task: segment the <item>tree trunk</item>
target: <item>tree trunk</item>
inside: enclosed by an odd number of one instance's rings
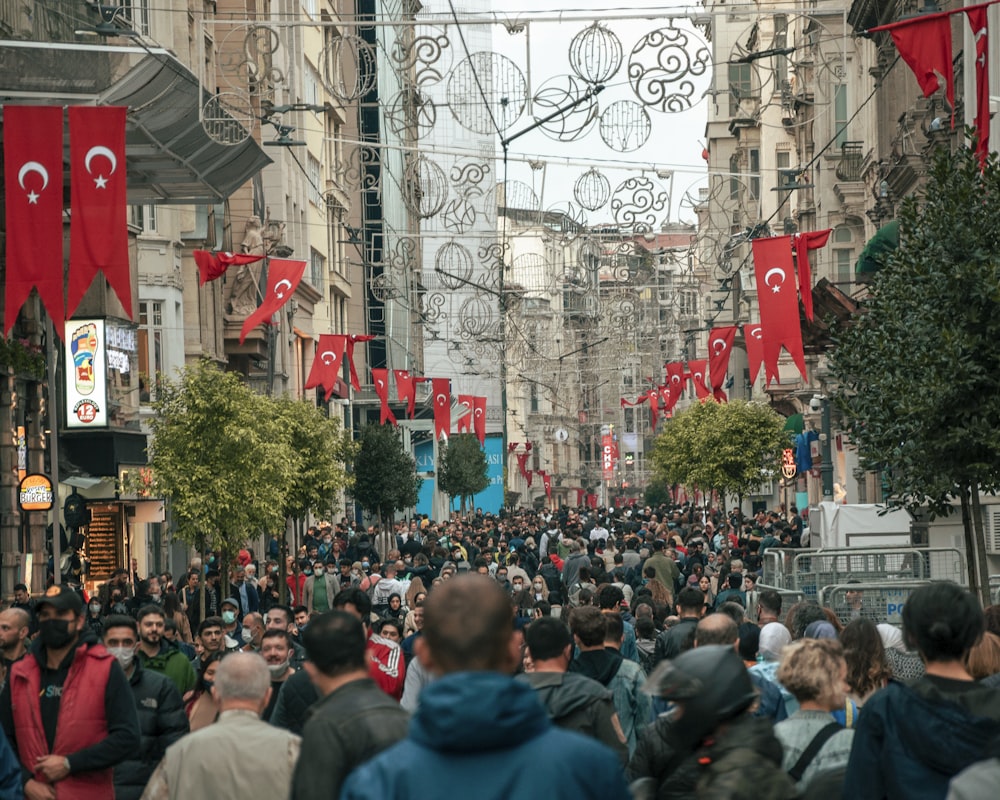
[[[279,538],[279,553],[278,557],[279,563],[279,570],[278,574],[279,584],[278,588],[280,603],[286,606],[288,605],[288,586],[287,582],[288,572],[287,563],[288,547],[287,534],[288,524],[286,520],[286,525]]]
[[[969,587],[974,591],[979,582],[976,566],[976,549],[974,539],[973,525],[971,517],[969,489],[965,484],[959,488],[960,494],[965,549],[966,553]]]
[[[201,562],[199,580],[199,623],[204,621],[206,617],[206,588],[205,567],[207,563],[207,554],[204,539],[201,539],[199,546],[199,551],[201,558]]]
[[[978,486],[972,489],[972,520],[974,528],[974,536],[977,567],[978,589],[981,600],[984,607],[991,605],[988,568],[982,519]]]

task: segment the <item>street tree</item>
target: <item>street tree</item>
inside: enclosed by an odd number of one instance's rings
[[[387,425],[367,425],[361,432],[360,445],[354,459],[354,498],[366,512],[377,515],[383,539],[379,553],[383,558],[386,554],[388,541],[387,534],[391,529],[395,512],[416,506],[422,479],[417,476],[415,461],[405,450],[401,438],[394,427]]]
[[[727,496],[736,496],[740,502],[780,467],[782,449],[790,445],[787,434],[783,429],[784,419],[768,405],[735,400],[724,404],[709,401],[695,404],[674,416],[665,426],[655,442],[652,458],[657,478],[666,484],[683,486],[690,492],[698,488],[704,492],[716,491],[723,500]]]
[[[863,468],[881,471],[891,497],[913,511],[925,508],[931,517],[953,512],[957,499],[962,515],[971,583],[988,602],[988,582],[979,494],[1000,489],[1000,290],[1000,169],[994,154],[981,169],[974,152],[964,147],[951,154],[943,150],[936,155],[924,191],[902,203],[899,248],[886,256],[857,315],[837,333],[830,363],[839,388],[835,401],[845,416]]]
[[[439,449],[437,485],[453,502],[456,497],[460,498],[460,509],[463,516],[472,502],[472,497],[489,486],[488,467],[485,454],[476,436],[472,434],[462,433],[450,437]]]

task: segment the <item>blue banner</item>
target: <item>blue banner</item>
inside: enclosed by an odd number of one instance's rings
[[[473,501],[473,508],[481,508],[484,513],[489,512],[497,515],[503,504],[503,474],[502,437],[487,435],[485,445],[489,486],[482,492],[475,495]],[[419,473],[436,472],[436,466],[433,461],[433,442],[427,441],[417,445],[415,450],[416,468]],[[432,500],[436,478],[425,478],[420,489],[416,508],[417,514],[433,517]],[[454,498],[453,509],[457,511],[460,507],[460,498]]]

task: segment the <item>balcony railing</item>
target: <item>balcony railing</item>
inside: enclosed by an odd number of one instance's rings
[[[860,181],[861,177],[864,158],[864,142],[849,142],[841,144],[841,158],[835,172],[838,179],[842,181]]]

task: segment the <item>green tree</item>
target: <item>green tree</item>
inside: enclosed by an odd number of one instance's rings
[[[472,496],[486,489],[489,485],[487,460],[476,436],[472,434],[465,433],[454,435],[441,445],[439,452],[437,486],[453,500],[459,496],[461,513],[465,515],[468,499],[470,506]]]
[[[1000,171],[994,155],[981,170],[973,151],[963,147],[953,154],[938,152],[923,193],[905,200],[900,213],[900,244],[876,274],[859,314],[838,332],[831,356],[832,371],[840,386],[835,401],[845,415],[863,467],[883,472],[891,496],[911,510],[926,508],[932,516],[951,513],[956,498],[962,510],[971,585],[978,589],[987,603],[988,583],[979,492],[995,492],[1000,484],[1000,276]]]
[[[718,491],[721,498],[733,494],[740,500],[761,484],[765,472],[779,469],[782,449],[789,446],[788,435],[783,431],[784,419],[769,406],[756,402],[734,401],[726,404],[707,402],[695,404],[674,416],[656,439],[652,457],[657,479],[668,485],[682,485],[689,490]]]
[[[385,531],[392,523],[395,512],[415,506],[422,479],[417,476],[414,459],[405,451],[400,437],[394,427],[387,425],[368,425],[361,431],[360,446],[354,460],[354,497],[363,509],[378,516],[381,530]]]

